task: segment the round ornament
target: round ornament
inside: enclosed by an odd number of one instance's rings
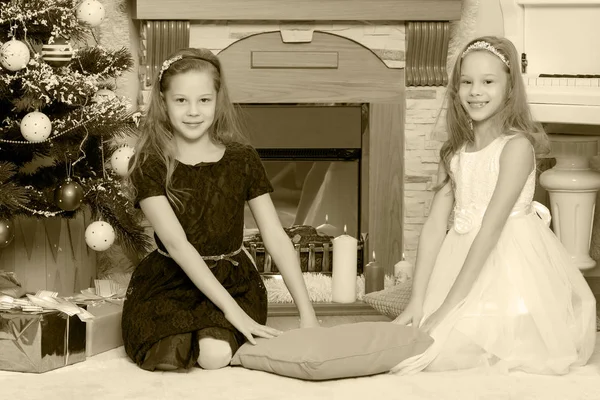
[[[127,175],[129,167],[129,161],[135,152],[134,148],[127,146],[123,146],[114,151],[111,157],[111,166],[114,171],[119,175],[123,177]]]
[[[101,103],[106,101],[110,101],[116,98],[116,94],[112,91],[108,89],[99,89],[95,94],[92,99],[93,102],[97,103]]]
[[[95,0],[84,0],[77,8],[76,15],[79,21],[84,24],[88,25],[92,27],[96,27],[102,23],[105,17],[105,9],[103,5],[99,2]]]
[[[21,121],[20,127],[21,133],[26,140],[33,143],[45,141],[50,136],[52,129],[52,124],[49,118],[45,114],[38,111],[34,111],[27,114]]]
[[[8,246],[14,238],[14,224],[10,219],[0,218],[0,248],[4,248]]]
[[[71,62],[74,52],[72,47],[65,39],[61,38],[56,38],[53,44],[44,44],[42,47],[42,57],[45,62],[50,65],[54,67],[61,67],[66,65]]]
[[[30,60],[30,53],[29,49],[25,43],[13,38],[13,39],[3,44],[0,48],[0,64],[6,69],[10,71],[17,71],[25,68]]]
[[[77,209],[81,206],[83,199],[84,195],[82,187],[71,179],[69,177],[63,182],[55,189],[54,194],[54,200],[56,205],[60,208],[65,211],[73,211]]]
[[[94,250],[99,251],[103,251],[108,249],[113,243],[115,239],[115,232],[112,226],[106,222],[102,221],[95,221],[88,226],[85,231],[85,240],[88,246]]]

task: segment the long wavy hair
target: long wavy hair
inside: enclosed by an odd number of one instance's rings
[[[156,74],[152,87],[148,107],[141,119],[138,140],[135,147],[135,153],[130,163],[128,177],[135,168],[140,168],[149,157],[156,157],[166,166],[165,190],[168,198],[179,210],[183,205],[177,195],[184,195],[184,191],[174,189],[172,185],[172,177],[176,164],[176,148],[173,140],[173,127],[168,117],[167,108],[163,95],[167,91],[174,76],[192,71],[207,72],[211,74],[217,96],[214,122],[208,131],[209,136],[215,143],[227,144],[235,142],[242,143],[248,142],[241,127],[241,121],[237,106],[230,101],[220,61],[210,50],[197,48],[185,48],[172,53],[165,62],[166,69]],[[135,194],[135,189],[129,180],[133,194]]]
[[[449,180],[454,188],[454,181],[450,169],[450,163],[453,156],[466,144],[472,144],[475,140],[474,132],[470,125],[470,119],[460,100],[459,93],[462,62],[462,54],[467,47],[478,41],[484,41],[491,45],[508,60],[510,67],[504,66],[505,71],[508,75],[505,101],[502,107],[491,117],[504,135],[521,134],[528,138],[534,147],[536,156],[547,154],[549,150],[549,140],[541,124],[533,120],[527,100],[525,85],[519,68],[520,62],[516,48],[510,40],[504,38],[492,36],[484,36],[471,41],[463,48],[456,61],[448,87],[447,94],[448,109],[446,115],[446,126],[449,137],[440,150],[440,158],[445,168],[447,174],[445,180],[436,186],[437,190],[441,189]],[[472,51],[488,51],[480,49]]]

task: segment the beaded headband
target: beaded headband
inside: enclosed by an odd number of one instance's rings
[[[162,77],[164,72],[169,69],[172,64],[184,58],[184,56],[182,55],[178,55],[164,61],[161,68],[158,78],[159,83],[162,79]],[[185,56],[185,58],[190,58],[202,60],[208,62],[214,66],[217,70],[218,71],[220,71],[219,65],[214,61],[204,57],[196,56]]]
[[[489,43],[485,41],[477,41],[470,45],[465,50],[462,54],[461,58],[463,58],[472,51],[477,50],[485,50],[493,54],[499,58],[508,68],[510,68],[510,64],[506,57],[497,50],[494,46]]]

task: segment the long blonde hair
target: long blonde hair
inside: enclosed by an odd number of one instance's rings
[[[493,117],[503,133],[509,135],[520,133],[529,139],[535,150],[536,156],[549,153],[549,143],[548,138],[541,125],[533,120],[527,100],[525,85],[519,68],[520,62],[516,48],[510,40],[504,38],[492,36],[485,36],[473,40],[466,45],[457,58],[448,87],[447,94],[448,107],[446,117],[446,126],[449,137],[440,150],[440,157],[447,174],[445,180],[436,186],[437,191],[450,180],[453,186],[454,182],[450,169],[450,163],[453,156],[467,143],[474,143],[475,139],[473,130],[470,125],[470,119],[460,100],[459,93],[463,51],[472,44],[478,41],[486,42],[495,48],[508,62],[511,68],[504,66],[508,76],[506,96],[504,104]],[[483,49],[471,51],[488,51]]]
[[[209,72],[212,76],[217,98],[214,121],[208,132],[211,139],[215,142],[225,144],[235,142],[247,144],[247,140],[243,133],[238,108],[230,100],[220,61],[209,49],[186,48],[177,51],[170,55],[165,62],[162,70],[156,74],[152,88],[148,107],[141,121],[140,128],[140,134],[135,149],[135,153],[130,164],[128,177],[135,168],[141,168],[145,161],[151,156],[157,157],[166,167],[165,189],[168,199],[179,209],[183,205],[177,195],[183,195],[185,191],[173,189],[172,184],[172,177],[176,164],[176,150],[173,141],[173,128],[168,117],[167,107],[162,94],[167,91],[174,76],[191,71]],[[129,181],[131,189],[135,194],[135,188]]]

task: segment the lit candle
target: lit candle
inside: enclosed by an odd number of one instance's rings
[[[338,233],[338,228],[328,223],[328,215],[326,215],[325,218],[325,224],[322,224],[316,227],[317,232],[325,234],[331,237],[336,237]]]
[[[413,274],[413,267],[410,262],[405,260],[404,253],[403,253],[401,261],[397,262],[394,266],[394,276],[396,280],[403,282],[407,279],[412,278]]]
[[[344,234],[334,238],[332,241],[333,246],[332,287],[332,301],[338,303],[352,303],[356,301],[357,258],[358,250],[358,240],[346,234],[346,226],[344,226]]]
[[[365,294],[378,291],[385,289],[384,288],[385,273],[383,267],[376,261],[375,252],[373,250],[372,261],[367,264],[364,269],[365,289]]]

